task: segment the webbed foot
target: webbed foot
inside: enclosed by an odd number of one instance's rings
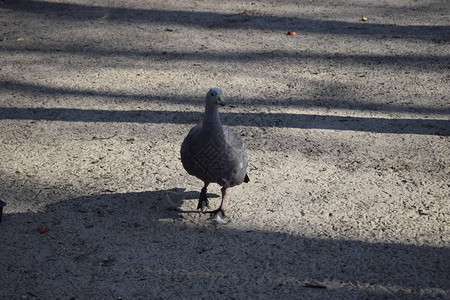
[[[219,207],[219,209],[209,212],[211,216],[211,218],[214,218],[218,223],[223,224],[227,224],[231,222],[231,220],[227,218],[225,214],[225,210],[221,207]]]

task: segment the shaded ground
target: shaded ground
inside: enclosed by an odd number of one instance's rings
[[[81,1],[0,1],[0,187],[0,196],[7,204],[0,228],[0,299],[296,299],[300,298],[337,299],[397,298],[414,299],[450,298],[450,210],[449,206],[450,142],[449,68],[450,14],[446,1],[398,1],[394,3],[355,1],[232,1],[224,2],[129,1],[125,2]],[[222,89],[229,104],[221,110],[222,122],[242,133],[250,156],[250,183],[232,189],[228,208],[232,223],[221,227],[195,209],[202,184],[183,170],[178,151],[185,134],[202,116],[204,94],[213,85]],[[210,187],[212,205],[219,205],[219,186]],[[37,232],[40,223],[50,228],[44,235]],[[285,36],[288,30],[297,30],[297,36]]]

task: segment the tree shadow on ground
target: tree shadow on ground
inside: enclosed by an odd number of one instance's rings
[[[405,118],[373,117],[360,117],[303,113],[269,113],[257,112],[235,113],[222,110],[221,117],[224,124],[235,126],[279,127],[292,128],[371,132],[380,133],[411,134],[450,136],[450,120],[442,119],[403,117]],[[111,110],[68,108],[49,108],[37,107],[29,108],[7,107],[0,107],[0,120],[8,119],[17,120],[83,122],[116,122],[174,124],[194,124],[201,120],[203,113],[197,111]],[[249,103],[256,106],[278,106],[282,105],[303,108],[325,108],[397,113],[401,112],[412,113],[426,113],[437,114],[445,116],[450,114],[450,109],[446,107],[431,107],[411,105],[383,104],[354,100],[354,95],[341,94],[338,99],[347,99],[349,100],[315,99],[273,99],[265,101],[248,100],[238,102],[244,106]],[[62,88],[56,88],[23,83],[9,82],[4,82],[2,90],[48,96],[68,95],[87,98],[92,97],[118,99],[137,101],[163,102],[178,104],[202,106],[203,100],[187,99],[182,96],[178,97],[155,95],[134,95],[109,92],[101,92],[86,90],[81,91]]]
[[[450,296],[450,252],[448,248],[329,239],[299,236],[277,232],[247,230],[235,227],[214,225],[206,217],[193,224],[183,216],[194,213],[180,211],[181,202],[197,200],[198,193],[175,189],[122,194],[112,193],[81,197],[49,205],[45,212],[6,214],[0,228],[0,266],[9,276],[3,276],[0,296],[5,298],[25,296],[43,299],[71,297],[78,299],[99,298],[203,298],[228,298],[247,299],[249,295],[256,298],[324,298],[356,299],[378,297],[395,297],[411,299],[427,299]],[[37,230],[40,223],[48,225],[49,232],[41,235]]]
[[[450,26],[407,25],[403,26],[398,25],[350,22],[330,20],[323,20],[301,17],[265,15],[258,15],[245,11],[233,14],[212,12],[145,9],[124,8],[66,3],[22,0],[20,1],[9,1],[4,5],[10,9],[46,16],[47,18],[62,19],[77,21],[104,20],[118,22],[155,23],[169,25],[178,25],[212,29],[223,28],[235,29],[239,28],[261,30],[284,30],[290,27],[296,28],[297,31],[302,32],[333,34],[377,36],[396,38],[443,39],[447,42],[450,36]]]
[[[450,136],[450,121],[441,119],[388,118],[378,117],[357,117],[308,114],[278,113],[234,113],[222,112],[221,117],[224,125],[241,126],[274,127],[299,128],[306,129],[343,130],[382,133],[433,135]],[[70,108],[14,108],[0,107],[0,119],[64,121],[71,122],[122,122],[145,123],[176,124],[194,124],[201,120],[203,112],[158,111],[142,110],[130,111],[74,109]]]
[[[292,98],[264,99],[264,102],[259,99],[236,99],[236,103],[243,105],[251,105],[265,107],[276,106],[278,107],[283,106],[305,108],[318,108],[359,110],[389,112],[399,112],[450,115],[450,106],[434,107],[423,105],[419,105],[407,104],[403,105],[390,103],[391,104],[378,103],[366,100],[362,101],[357,99],[357,95],[336,91],[335,93],[338,99],[329,98],[329,96],[325,95],[319,99],[297,98]],[[129,101],[156,102],[162,102],[189,106],[196,105],[203,106],[204,102],[203,98],[192,99],[183,95],[174,96],[174,95],[169,96],[153,94],[135,94],[115,92],[98,91],[90,89],[75,89],[60,87],[47,86],[9,80],[0,80],[0,90],[7,92],[24,94],[25,93],[35,96],[61,96],[66,95],[76,97],[96,97],[102,99],[117,99]],[[327,82],[321,90],[331,89],[338,90],[333,84]],[[6,110],[11,109],[12,114],[15,108],[5,108]],[[39,107],[31,110],[39,111]],[[52,113],[56,113],[57,109],[53,109]]]
[[[45,45],[21,47],[16,45],[6,45],[0,49],[2,53],[14,52],[45,55],[58,53],[58,55],[73,55],[82,58],[99,57],[97,58],[108,57],[112,59],[99,62],[99,66],[129,68],[133,65],[129,61],[123,62],[113,58],[127,58],[135,60],[172,61],[184,62],[189,61],[201,63],[206,61],[224,64],[228,62],[240,62],[245,63],[249,62],[270,61],[274,63],[296,64],[313,63],[331,65],[329,64],[348,66],[364,66],[372,69],[379,67],[390,69],[407,71],[414,70],[421,73],[428,72],[439,72],[450,68],[449,63],[450,55],[396,54],[392,55],[330,53],[314,53],[304,50],[290,50],[268,49],[264,51],[236,52],[231,53],[214,51],[204,52],[184,50],[153,50],[149,49],[143,50],[135,49],[131,50],[125,49],[110,49],[111,47],[102,47],[98,45],[83,45],[82,49],[77,49],[71,44],[62,43],[57,46]],[[71,62],[67,60],[66,65],[70,66]]]

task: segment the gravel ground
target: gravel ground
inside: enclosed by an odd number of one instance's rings
[[[264,0],[242,1],[173,1],[0,0],[0,199],[7,203],[0,226],[0,299],[380,299],[450,299],[450,71],[450,8],[447,1],[404,0],[396,1],[276,1]],[[248,170],[251,182],[231,189],[227,210],[232,223],[220,225],[195,209],[202,183],[184,171],[179,158],[179,147],[188,130],[202,118],[204,96],[210,87],[221,87],[229,105],[220,110],[223,123],[239,131],[245,140],[251,163]],[[219,206],[219,185],[209,189],[212,206]],[[45,225],[49,232],[39,233],[39,225]],[[285,35],[291,29],[298,34]]]

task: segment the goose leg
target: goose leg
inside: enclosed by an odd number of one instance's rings
[[[213,216],[215,216],[218,214],[222,214],[219,216],[224,217],[225,217],[225,208],[224,210],[225,205],[228,188],[227,187],[223,187],[221,188],[222,198],[221,203],[219,208],[218,209],[211,212],[212,217]]]
[[[222,200],[220,206],[217,210],[211,212],[211,216],[215,218],[216,221],[220,224],[228,224],[230,221],[230,219],[226,218],[224,208],[226,199],[227,191],[228,188],[226,187],[222,187],[221,191],[222,193]]]
[[[202,213],[203,211],[204,213],[205,207],[209,208],[209,202],[206,195],[207,191],[207,188],[209,184],[210,183],[204,182],[204,186],[201,191],[200,194],[199,200],[198,204],[197,209],[201,209]]]

